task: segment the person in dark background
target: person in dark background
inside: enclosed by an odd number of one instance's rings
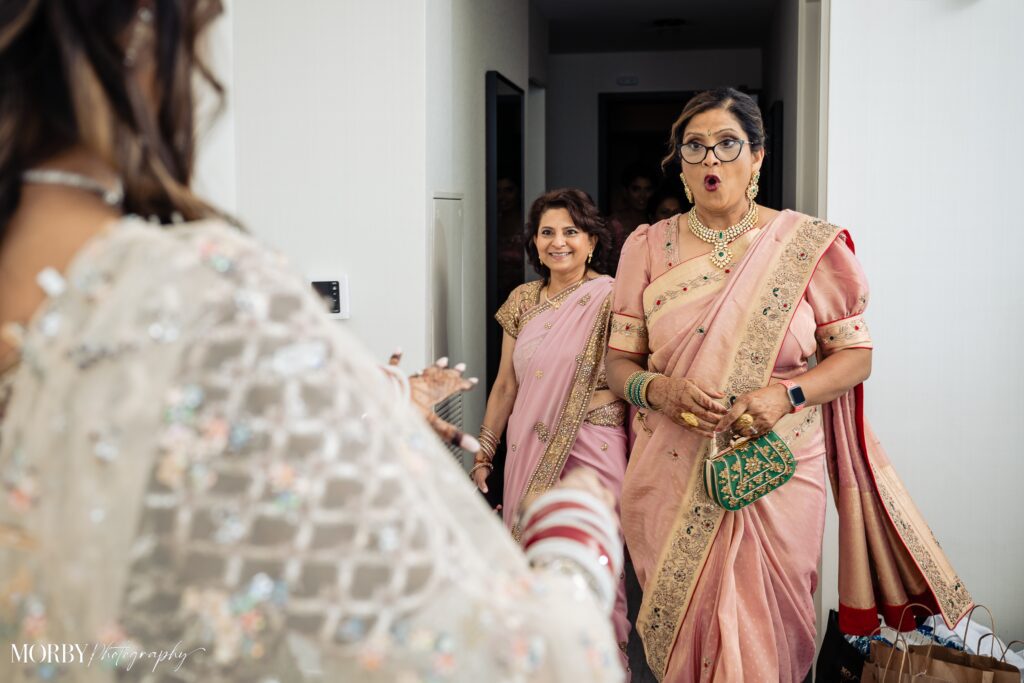
[[[498,214],[497,227],[498,251],[497,255],[498,277],[498,298],[503,301],[519,285],[523,283],[525,258],[523,243],[523,213],[520,186],[511,174],[505,173],[499,176],[496,189]]]
[[[683,212],[688,205],[682,195],[682,191],[668,184],[664,184],[651,197],[647,205],[648,221],[651,225]]]
[[[619,201],[615,202],[608,221],[612,239],[612,272],[615,272],[621,247],[630,233],[639,225],[648,223],[647,206],[658,180],[658,176],[655,172],[640,165],[632,165],[625,170],[621,178],[622,189]]]

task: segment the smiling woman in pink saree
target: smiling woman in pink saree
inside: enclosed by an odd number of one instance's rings
[[[471,476],[484,491],[497,436],[504,431],[507,437],[503,518],[515,538],[519,541],[518,510],[525,499],[548,490],[568,472],[581,466],[595,471],[618,501],[626,465],[625,404],[608,389],[604,367],[614,279],[602,274],[608,253],[607,231],[597,210],[585,192],[569,189],[550,192],[535,201],[529,215],[529,256],[547,277],[517,287],[495,315],[505,332],[500,369],[489,400],[480,436],[481,450]],[[613,620],[620,646],[624,649],[630,626],[626,617],[624,585],[620,584]]]
[[[634,426],[636,435],[620,501],[624,534],[644,595],[637,623],[651,670],[663,681],[802,681],[811,667],[815,645],[814,599],[824,526],[827,466],[840,513],[840,627],[845,633],[866,634],[875,628],[879,611],[894,626],[909,602],[925,602],[952,623],[970,608],[971,599],[929,531],[864,420],[862,383],[870,371],[871,339],[864,320],[869,291],[847,231],[793,211],[777,212],[755,205],[757,172],[763,157],[763,129],[755,102],[734,90],[698,94],[673,126],[671,159],[682,158],[687,192],[694,197],[695,212],[638,228],[624,246],[617,277],[608,363],[609,384],[640,407]],[[715,438],[719,449],[729,446],[730,436],[756,436],[773,430],[790,448],[798,464],[793,478],[778,489],[733,513],[713,503],[704,486],[704,461]]]

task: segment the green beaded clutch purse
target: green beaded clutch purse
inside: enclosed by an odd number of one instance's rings
[[[716,504],[729,511],[736,511],[752,503],[783,485],[794,475],[797,463],[794,456],[784,441],[775,432],[771,431],[753,439],[741,439],[726,450],[705,460],[705,483],[708,494]]]

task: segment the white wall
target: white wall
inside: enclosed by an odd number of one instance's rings
[[[233,0],[224,0],[225,13],[209,27],[202,44],[207,62],[220,83],[226,89],[226,97],[219,98],[204,84],[197,94],[197,118],[199,133],[197,140],[197,157],[193,187],[200,196],[212,202],[215,206],[232,214],[237,213],[237,179],[236,138],[233,99],[234,89]]]
[[[494,311],[488,311],[486,304],[486,127],[485,73],[490,70],[498,71],[525,92],[528,88],[529,50],[529,5],[522,0],[427,0],[426,118],[427,124],[425,190],[419,195],[426,200],[438,193],[451,193],[463,197],[463,220],[465,240],[463,250],[464,321],[467,357],[460,360],[467,364],[469,374],[484,378],[486,371],[485,334]],[[486,396],[482,388],[465,395],[465,426],[469,432],[476,432],[483,417]]]
[[[867,413],[901,476],[975,599],[994,608],[1001,636],[1024,637],[1024,515],[1020,435],[1024,407],[1024,361],[1020,352],[1024,331],[1024,270],[1016,263],[1024,248],[1024,221],[1016,207],[1024,182],[1020,143],[1024,98],[1017,73],[1024,60],[1019,28],[1024,22],[1024,4],[1018,0],[895,2],[891,0],[832,1],[831,6],[829,62],[827,213],[829,220],[850,227],[873,289],[868,314],[876,346],[873,376],[866,385]]]
[[[550,55],[548,62],[547,176],[549,187],[578,186],[598,197],[598,97],[599,93],[680,91],[705,89],[723,85],[741,85],[759,89],[762,82],[761,52],[756,49],[739,50],[703,50],[667,52],[561,54]],[[620,86],[615,82],[619,76],[636,76],[640,82],[634,86]]]
[[[406,351],[406,368],[420,367],[426,360],[427,334],[426,242],[430,208],[426,202],[426,137],[425,4],[416,0],[363,3],[310,0],[285,4],[274,0],[246,0],[233,3],[234,43],[233,107],[237,150],[237,197],[239,214],[252,233],[284,250],[306,273],[349,275],[352,318],[345,323],[382,360],[398,345]]]

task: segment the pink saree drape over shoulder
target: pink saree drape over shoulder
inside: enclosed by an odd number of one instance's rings
[[[909,600],[926,600],[952,621],[962,615],[972,602],[918,514],[862,417],[860,387],[832,403],[785,416],[773,430],[787,442],[798,462],[792,481],[746,508],[729,514],[713,504],[703,488],[703,462],[710,444],[656,412],[640,411],[633,425],[636,436],[621,499],[623,530],[645,596],[637,624],[652,669],[663,681],[801,681],[810,668],[815,648],[814,594],[824,526],[826,461],[840,510],[840,625],[849,633],[870,633],[881,610],[892,624]],[[625,244],[618,271],[610,347],[647,357],[650,369],[671,376],[705,379],[732,397],[806,372],[808,359],[852,348],[872,348],[863,316],[868,297],[867,284],[846,231],[788,210],[760,228],[733,242],[734,264],[720,271],[705,256],[678,261],[679,217],[637,229]]]
[[[527,494],[546,491],[571,469],[583,466],[594,470],[619,500],[626,463],[627,442],[624,426],[626,410],[621,400],[589,409],[595,391],[608,388],[603,367],[610,313],[613,279],[603,275],[562,293],[549,302],[540,300],[541,282],[535,281],[518,287],[495,316],[506,332],[515,338],[514,365],[518,386],[516,401],[506,429],[507,450],[503,518],[518,539],[518,531],[514,524],[518,505]],[[624,647],[630,629],[625,610],[624,588],[621,584],[613,619],[620,645]]]

